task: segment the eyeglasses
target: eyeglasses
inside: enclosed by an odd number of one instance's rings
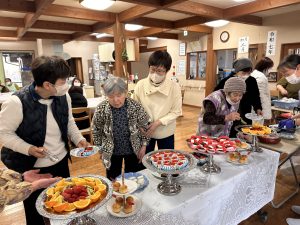
[[[163,75],[167,72],[166,71],[165,69],[161,69],[157,67],[152,66],[148,67],[150,68],[150,72],[153,73],[157,73]]]

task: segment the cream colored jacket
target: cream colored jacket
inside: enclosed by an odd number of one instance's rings
[[[158,120],[160,120],[162,124],[155,131],[152,138],[159,139],[165,138],[174,134],[176,126],[176,118],[181,115],[182,108],[182,104],[181,91],[179,84],[166,78],[164,82],[160,86],[156,87],[152,85],[149,78],[147,78],[140,80],[135,87],[133,97],[133,99],[141,103],[150,117],[152,122]]]

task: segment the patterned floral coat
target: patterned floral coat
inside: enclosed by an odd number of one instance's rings
[[[97,106],[95,113],[93,117],[93,136],[95,145],[99,146],[102,152],[102,156],[104,164],[106,168],[110,168],[110,159],[113,153],[114,148],[113,137],[113,118],[110,104],[107,99]],[[137,155],[143,145],[147,145],[151,139],[143,135],[139,128],[146,128],[151,119],[144,109],[141,104],[130,98],[126,98],[127,102],[127,109],[128,123],[130,135],[130,139],[133,150],[136,155]]]

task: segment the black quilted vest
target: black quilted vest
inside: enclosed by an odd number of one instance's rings
[[[23,114],[23,120],[16,131],[17,135],[26,142],[30,144],[41,148],[44,144],[46,132],[47,114],[47,105],[41,104],[38,100],[42,98],[36,93],[34,88],[36,84],[32,84],[29,86],[27,86],[16,92],[13,94],[20,98],[22,104]],[[8,168],[16,171],[22,173],[33,168],[37,158],[32,156],[28,156],[14,151],[5,147],[3,147],[1,151],[1,160]],[[66,150],[69,150],[67,131],[68,121],[68,105],[67,100],[65,95],[60,97],[53,97],[53,102],[51,105],[53,115],[60,129],[62,135],[62,139],[65,143]]]

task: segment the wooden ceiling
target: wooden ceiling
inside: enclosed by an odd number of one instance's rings
[[[81,6],[78,0],[0,0],[0,40],[35,40],[39,38],[44,39],[56,39],[66,41],[78,40],[97,41],[113,41],[113,37],[109,37],[97,39],[92,33],[107,33],[113,35],[113,31],[112,27],[115,22],[117,17],[121,23],[130,23],[143,25],[144,29],[133,32],[126,31],[125,36],[132,38],[141,38],[149,36],[171,39],[178,39],[178,33],[182,30],[187,30],[192,32],[207,33],[211,33],[213,29],[202,24],[206,22],[218,19],[225,19],[234,22],[256,25],[262,25],[263,17],[258,15],[262,12],[269,12],[268,15],[272,15],[272,12],[281,8],[287,9],[292,11],[300,7],[300,0],[249,0],[243,3],[238,3],[233,0],[192,0],[188,1],[184,0],[128,0],[116,1],[113,6],[104,11],[98,11],[90,10]]]

